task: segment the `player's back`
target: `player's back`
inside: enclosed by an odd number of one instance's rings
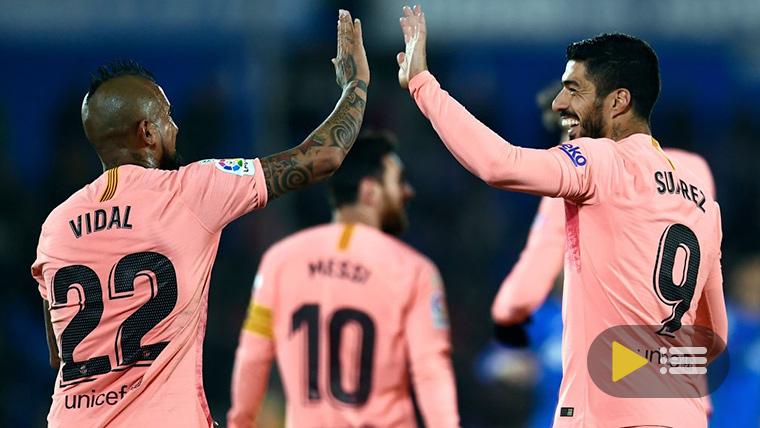
[[[613,144],[612,149],[617,166],[610,169],[606,182],[598,187],[598,202],[582,206],[566,203],[569,267],[585,281],[605,281],[609,287],[604,289],[605,294],[622,293],[615,298],[621,303],[618,319],[630,325],[658,324],[672,313],[673,307],[661,301],[655,292],[658,285],[653,283],[653,271],[663,258],[672,258],[673,249],[685,247],[699,264],[687,276],[695,275],[694,296],[698,297],[720,252],[720,218],[718,205],[708,192],[707,176],[700,176],[688,167],[679,167],[680,158],[675,162],[667,157],[658,147],[638,141],[642,133]],[[622,308],[635,301],[642,309],[630,314]],[[688,325],[694,318],[694,311],[687,311],[681,321]],[[590,270],[597,270],[596,275],[585,270],[587,264]],[[618,287],[613,279],[623,286]],[[684,227],[672,227],[679,224]]]
[[[587,375],[587,357],[589,364],[610,364],[601,357],[588,357],[589,345],[609,327],[643,325],[660,326],[674,332],[682,325],[694,325],[697,304],[710,275],[719,269],[720,241],[720,214],[704,178],[668,159],[650,136],[637,134],[618,142],[585,139],[574,142],[588,158],[595,184],[591,199],[580,205],[566,201],[566,243],[563,354],[564,375],[559,407],[572,409],[558,415],[558,426],[569,426],[582,421],[589,426],[617,426],[659,424],[704,423],[701,399],[663,400],[659,398],[617,399],[598,389]]]
[[[244,190],[264,204],[267,191],[250,184],[262,174],[236,178],[247,182],[248,190],[232,181],[237,179],[208,162],[194,163],[175,172],[125,165],[108,171],[73,195],[50,214],[42,228],[37,259],[32,269],[39,283],[41,296],[49,302],[51,319],[62,361],[56,382],[51,409],[48,418],[50,426],[153,426],[160,422],[164,426],[190,427],[209,426],[212,422],[203,390],[201,362],[209,281],[222,226],[257,203],[233,207],[213,206],[214,214],[197,208]],[[227,188],[229,195],[215,195],[221,188]],[[249,164],[260,169],[257,162]]]
[[[261,286],[270,288],[276,354],[287,397],[287,418],[290,426],[307,427],[401,427],[416,426],[408,377],[409,354],[407,331],[411,311],[424,287],[441,287],[430,280],[430,271],[437,272],[430,261],[403,243],[373,228],[360,224],[341,224],[337,223],[308,229],[289,237],[272,248],[263,262],[273,266]],[[439,293],[439,301],[425,302],[426,310],[440,310],[440,324],[446,324],[443,295]],[[447,345],[447,330],[443,327],[428,340],[435,346],[439,338]]]
[[[717,199],[714,178],[708,162],[703,157],[696,153],[680,149],[670,148],[664,148],[663,151],[667,156],[675,165],[679,165],[688,169],[700,179],[704,185],[704,191],[713,199]]]

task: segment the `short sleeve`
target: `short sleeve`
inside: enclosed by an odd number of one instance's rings
[[[45,237],[43,228],[43,231],[40,236],[40,240],[38,244],[36,258],[31,267],[31,274],[36,281],[38,286],[38,291],[44,300],[49,300],[48,288],[44,276],[44,268],[47,258],[43,251],[43,245]]]
[[[196,162],[180,169],[180,195],[183,201],[197,217],[205,227],[211,231],[216,232],[240,216],[253,210],[264,207],[267,202],[267,190],[264,176],[259,159],[209,159]]]

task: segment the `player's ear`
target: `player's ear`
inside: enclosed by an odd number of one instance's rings
[[[362,204],[370,206],[375,206],[378,204],[380,197],[379,184],[375,178],[365,177],[360,180],[357,192],[357,201]]]
[[[613,118],[625,113],[629,110],[632,106],[631,94],[629,90],[624,88],[619,88],[615,90],[610,94],[612,99],[611,112]]]
[[[137,134],[140,141],[144,146],[154,146],[159,143],[160,139],[156,125],[146,119],[142,119],[138,124]]]

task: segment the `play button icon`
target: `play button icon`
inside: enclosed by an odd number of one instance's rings
[[[617,382],[632,373],[644,366],[648,363],[648,360],[616,341],[612,341],[612,381]]]
[[[589,374],[594,383],[601,391],[612,396],[624,398],[695,398],[707,395],[721,383],[728,371],[728,357],[723,340],[712,331],[700,326],[683,325],[680,329],[667,336],[659,334],[662,325],[628,325],[608,328],[596,337],[589,346],[586,363]]]

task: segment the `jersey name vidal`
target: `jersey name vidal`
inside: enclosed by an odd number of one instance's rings
[[[258,159],[244,162],[196,162],[173,172],[125,165],[107,171],[55,209],[43,225],[32,273],[38,283],[40,295],[49,303],[51,321],[61,361],[47,423],[53,427],[110,426],[150,426],[160,419],[165,426],[210,426],[212,420],[203,389],[201,373],[201,355],[211,270],[216,254],[222,228],[238,216],[266,205],[266,186]]]

